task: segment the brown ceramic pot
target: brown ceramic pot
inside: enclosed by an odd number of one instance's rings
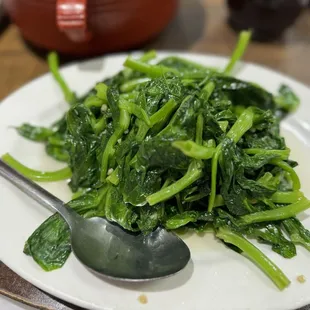
[[[19,28],[24,38],[39,47],[50,50],[55,50],[61,53],[79,56],[88,56],[135,47],[159,33],[167,24],[173,16],[177,6],[177,0],[5,0],[6,9],[12,20]]]

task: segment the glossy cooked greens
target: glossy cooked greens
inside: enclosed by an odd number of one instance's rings
[[[250,36],[250,32],[243,32],[231,60],[223,72],[176,56],[171,56],[159,61],[153,61],[156,56],[154,51],[146,53],[139,59],[128,57],[121,72],[99,83],[80,99],[70,91],[58,71],[57,55],[53,53],[49,56],[49,62],[53,75],[59,83],[70,106],[65,116],[49,128],[44,128],[23,124],[17,130],[23,137],[44,143],[48,154],[56,159],[67,163],[72,173],[69,184],[75,198],[67,204],[85,217],[103,216],[128,230],[147,234],[160,225],[172,230],[184,228],[202,231],[211,228],[215,235],[234,250],[247,256],[259,266],[274,282],[282,290],[291,282],[262,252],[248,240],[255,239],[270,246],[273,250],[288,259],[296,255],[296,243],[310,250],[310,233],[295,216],[310,206],[300,189],[299,179],[294,169],[297,163],[289,159],[290,152],[279,132],[279,124],[286,114],[298,108],[299,100],[288,86],[283,85],[276,96],[255,84],[237,79],[229,75],[236,61],[242,56]],[[27,240],[24,252],[29,255],[45,270],[52,270],[62,266],[70,253],[70,243],[68,227],[59,215],[52,215]],[[20,169],[25,175],[36,180],[36,172]],[[18,169],[18,164],[9,155],[5,155],[5,160]],[[68,177],[68,171],[62,174],[56,173],[57,180]]]

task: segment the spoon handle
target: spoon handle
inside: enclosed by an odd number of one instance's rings
[[[76,212],[69,208],[59,199],[35,183],[28,179],[12,168],[2,160],[0,158],[0,176],[1,176],[10,182],[30,197],[36,201],[41,205],[53,209],[62,215],[66,222],[71,226],[73,220],[77,220],[77,217],[79,217]]]

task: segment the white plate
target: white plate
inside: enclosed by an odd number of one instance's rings
[[[90,309],[145,310],[170,309],[188,310],[203,309],[251,309],[255,310],[272,309],[294,309],[310,303],[310,253],[298,246],[298,256],[290,260],[284,259],[265,246],[258,245],[285,273],[292,280],[291,287],[280,293],[270,280],[254,265],[244,257],[226,248],[210,235],[200,237],[193,235],[184,239],[191,248],[192,260],[185,270],[173,277],[156,282],[144,284],[118,284],[101,280],[89,272],[71,255],[63,268],[49,273],[45,272],[29,257],[22,253],[24,243],[29,235],[50,215],[49,211],[39,206],[2,179],[0,181],[0,259],[18,274],[36,286],[49,293],[74,304]],[[8,152],[27,165],[37,169],[51,170],[62,166],[46,156],[42,145],[30,142],[18,136],[14,130],[8,127],[27,122],[46,125],[60,117],[67,108],[60,91],[49,73],[25,86],[4,100],[0,106],[0,154]],[[240,67],[237,76],[260,84],[275,93],[280,83],[286,83],[292,87],[301,99],[302,104],[296,115],[283,123],[283,132],[292,151],[292,157],[301,163],[297,170],[302,182],[304,192],[310,197],[310,179],[309,154],[310,140],[306,124],[300,125],[296,119],[310,120],[310,90],[305,86],[283,75],[252,64],[246,64]],[[62,73],[72,89],[82,94],[98,81],[119,71],[124,60],[124,54],[72,65],[63,69]],[[187,58],[207,65],[223,67],[227,60],[223,58],[189,54],[181,54]],[[62,199],[69,200],[69,192],[65,182],[46,184],[43,186]],[[139,294],[146,294],[149,303],[143,305],[138,302]],[[301,285],[295,278],[299,275],[304,275],[308,281]],[[303,215],[305,225],[310,228],[310,220],[307,215]],[[168,56],[167,52],[159,56]]]

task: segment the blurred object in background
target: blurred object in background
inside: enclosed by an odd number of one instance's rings
[[[144,47],[146,49],[180,50],[187,50],[189,49],[204,36],[205,29],[208,25],[207,14],[207,7],[210,7],[210,0],[200,1],[202,0],[178,0],[178,9],[175,16],[163,32],[154,40],[149,41]],[[217,1],[219,7],[223,7],[221,4],[222,0],[211,0],[212,2]]]
[[[9,19],[5,11],[4,6],[3,0],[0,0],[0,34],[2,34],[2,32],[6,29],[9,24]]]
[[[0,25],[2,20],[2,19],[4,15],[4,11],[3,0],[0,0]]]
[[[4,0],[5,7],[12,20],[17,26],[25,39],[38,47],[48,50],[55,50],[63,54],[78,56],[87,56],[98,55],[103,53],[133,48],[157,35],[167,25],[174,15],[177,8],[177,0],[62,0]]]
[[[253,29],[253,39],[259,41],[270,41],[279,39],[286,29],[293,25],[304,8],[308,6],[310,0],[227,0],[229,12],[228,22],[233,29],[237,31],[245,29]]]

